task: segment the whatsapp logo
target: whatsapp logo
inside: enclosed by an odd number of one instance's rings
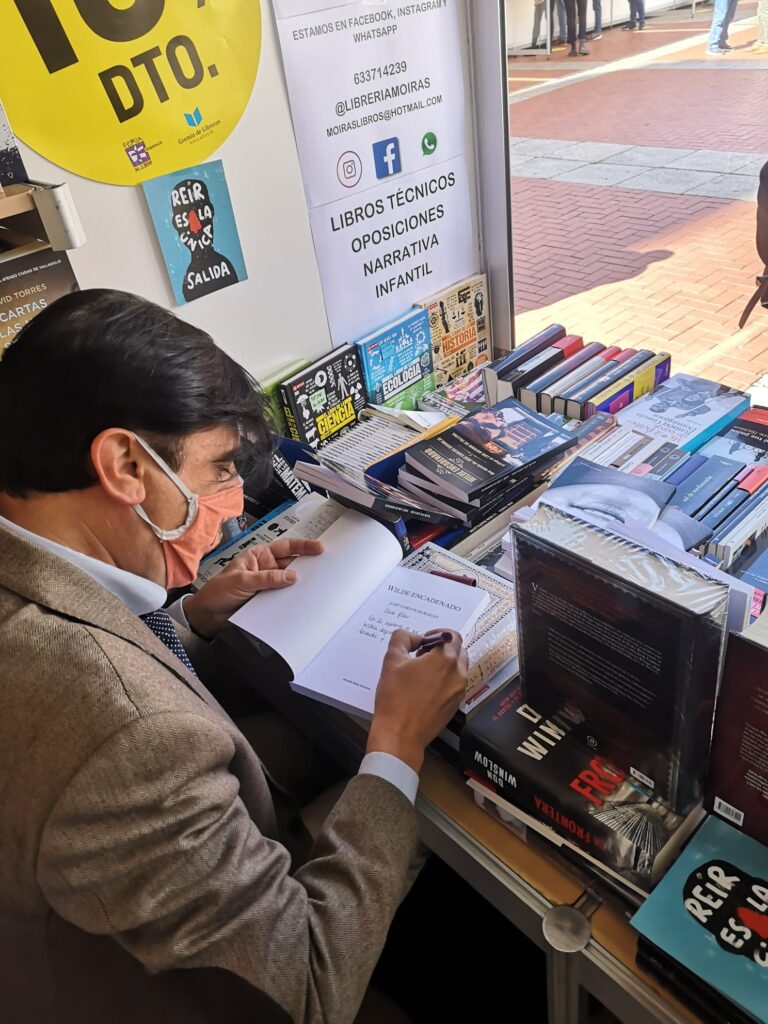
[[[435,151],[437,147],[437,136],[432,132],[428,132],[424,134],[421,142],[422,152],[424,156],[432,155]]]

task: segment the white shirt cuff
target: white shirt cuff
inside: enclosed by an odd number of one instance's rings
[[[399,790],[413,806],[415,800],[419,783],[419,778],[416,772],[401,760],[393,755],[385,752],[372,752],[365,755],[361,763],[358,774],[369,774],[377,776],[389,782]]]
[[[184,600],[193,595],[185,594],[166,608],[167,613],[178,623],[188,630],[192,631],[183,608]]]

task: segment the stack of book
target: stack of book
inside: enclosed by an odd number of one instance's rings
[[[599,412],[615,413],[655,388],[670,376],[671,357],[666,353],[656,354],[648,350],[609,348],[599,342],[585,344],[581,336],[567,333],[563,325],[552,325],[482,371],[488,399],[492,402],[513,395],[530,409],[547,414],[554,412],[582,420]]]
[[[646,895],[668,867],[683,842],[703,816],[698,807],[686,816],[672,812],[651,790],[590,748],[588,725],[576,707],[561,703],[546,713],[524,697],[518,681],[502,687],[474,713],[461,733],[460,750],[463,766],[476,793],[495,808],[544,838],[608,872],[635,894]]]
[[[768,1023],[768,848],[716,818],[708,818],[648,900],[629,922],[640,934],[637,963],[658,976],[701,1014],[703,1020],[731,1024]]]
[[[514,399],[508,399],[469,415],[435,436],[416,443],[405,450],[403,465],[399,468],[398,483],[402,488],[437,510],[450,513],[468,525],[475,525],[501,512],[530,491],[534,485],[537,472],[577,442],[571,432],[524,407]]]

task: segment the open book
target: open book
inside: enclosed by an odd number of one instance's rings
[[[290,588],[259,593],[232,616],[231,622],[270,646],[287,664],[293,676],[292,689],[352,713],[371,715],[383,659],[392,630],[399,628],[422,634],[430,629],[454,629],[467,641],[475,623],[490,599],[481,589],[398,565],[403,555],[399,543],[383,525],[359,512],[347,511],[323,534],[324,554],[299,557],[292,563],[300,578]]]

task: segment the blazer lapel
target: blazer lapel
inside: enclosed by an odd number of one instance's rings
[[[0,527],[0,585],[26,599],[72,620],[91,625],[120,637],[158,660],[207,704],[217,709],[229,720],[228,715],[198,678],[187,670],[182,663],[143,622],[121,601],[84,572],[65,560]]]

